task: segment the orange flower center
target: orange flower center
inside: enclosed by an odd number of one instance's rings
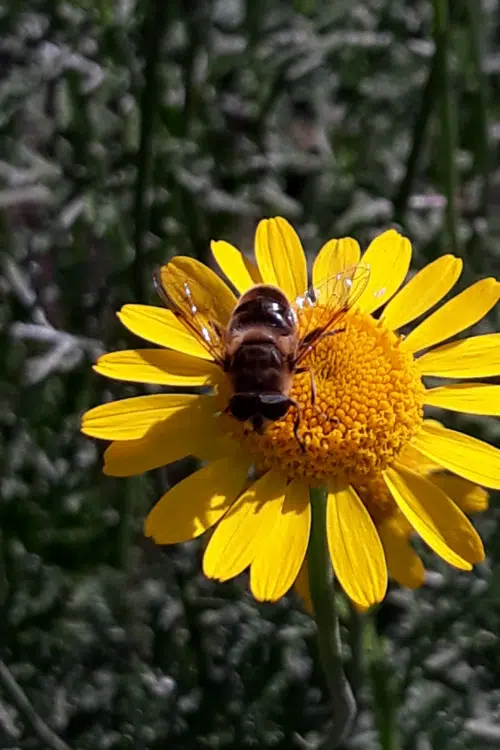
[[[351,312],[342,321],[337,332],[323,338],[302,363],[309,371],[295,375],[290,395],[301,407],[297,438],[293,431],[298,411],[292,406],[283,420],[269,423],[261,436],[248,427],[243,429],[243,440],[254,456],[258,469],[277,469],[291,477],[303,477],[312,485],[324,484],[333,477],[341,475],[360,489],[370,484],[399,454],[419,429],[423,418],[424,388],[412,356],[400,347],[401,339],[370,316],[359,312]],[[319,314],[317,307],[302,314]]]

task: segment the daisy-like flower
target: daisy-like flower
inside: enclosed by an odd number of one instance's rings
[[[321,293],[312,314],[320,314],[329,290],[328,278],[360,263],[371,269],[367,286],[343,319],[341,332],[321,339],[303,361],[313,374],[317,398],[312,408],[310,374],[296,373],[290,396],[301,406],[300,445],[294,434],[295,408],[259,434],[223,412],[230,396],[227,375],[212,361],[209,352],[172,311],[154,306],[125,305],[119,314],[120,321],[137,336],[167,349],[142,349],[109,353],[98,360],[95,371],[107,377],[162,386],[207,386],[209,394],[157,393],[100,405],[83,415],[82,430],[86,435],[112,441],[105,453],[104,473],[115,476],[137,475],[192,454],[203,460],[203,467],[174,486],[156,503],[145,523],[145,533],[161,545],[182,542],[213,530],[203,555],[204,574],[223,582],[250,568],[250,587],[257,600],[276,600],[303,579],[311,524],[310,487],[328,487],[326,517],[328,546],[335,575],[358,608],[367,608],[383,599],[389,572],[400,584],[416,587],[423,582],[424,566],[408,541],[414,530],[445,562],[465,571],[484,559],[483,543],[465,513],[486,508],[487,494],[476,485],[500,489],[500,450],[424,417],[425,405],[480,415],[500,415],[500,386],[466,381],[500,374],[500,334],[486,334],[442,344],[483,318],[500,298],[500,283],[490,277],[477,282],[444,303],[404,336],[397,331],[433,309],[459,280],[462,260],[448,254],[427,265],[403,286],[411,262],[411,242],[392,229],[375,238],[361,258],[358,242],[349,238],[328,241],[313,262],[312,282]],[[255,237],[256,266],[227,242],[212,242],[213,257],[239,294],[260,282],[276,285],[293,301],[308,289],[306,258],[297,234],[283,218],[261,221]],[[192,258],[178,257],[171,262],[193,287],[200,310],[212,304],[215,326],[226,327],[237,300],[230,287],[208,268]],[[463,380],[429,389],[424,385],[425,377]]]

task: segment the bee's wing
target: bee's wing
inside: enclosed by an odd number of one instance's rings
[[[218,366],[223,366],[225,357],[224,331],[225,327],[219,319],[216,302],[208,297],[207,292],[193,279],[189,277],[173,264],[169,263],[158,268],[154,273],[154,284],[165,305],[172,310],[185,326],[199,342],[211,355]]]
[[[334,274],[318,287],[312,289],[305,295],[297,299],[294,305],[299,321],[299,340],[296,365],[311,351],[321,338],[335,329],[348,310],[352,308],[365,289],[369,281],[370,271],[368,266],[357,265]]]

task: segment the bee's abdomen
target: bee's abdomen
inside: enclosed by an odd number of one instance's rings
[[[230,370],[233,387],[236,393],[251,391],[279,391],[280,387],[283,364],[281,354],[277,347],[271,342],[263,342],[261,343],[243,343],[233,355]]]

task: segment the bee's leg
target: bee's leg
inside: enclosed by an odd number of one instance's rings
[[[316,395],[316,386],[314,378],[314,374],[311,367],[300,367],[295,370],[295,374],[301,374],[306,372],[310,375],[311,397],[311,402],[313,406],[315,405]]]
[[[222,338],[223,335],[223,331],[220,325],[215,321],[211,319],[210,318],[209,323],[215,333],[217,337]]]
[[[264,418],[259,414],[251,418],[250,422],[254,431],[261,436],[264,432]]]
[[[308,367],[298,368],[295,372],[300,374],[301,373],[308,372],[310,377],[311,397],[311,404],[314,409],[319,416],[324,420],[328,419],[327,415],[316,405],[316,399],[317,393],[315,380],[314,375],[312,368]]]
[[[316,343],[320,341],[324,338],[330,337],[339,333],[345,332],[345,327],[341,328],[334,329],[328,332],[323,334],[318,338]]]
[[[302,417],[302,405],[290,397],[289,401],[290,405],[295,407],[297,412],[296,418],[295,418],[293,430],[294,436],[302,452],[305,453],[306,449],[305,443],[298,433]]]

